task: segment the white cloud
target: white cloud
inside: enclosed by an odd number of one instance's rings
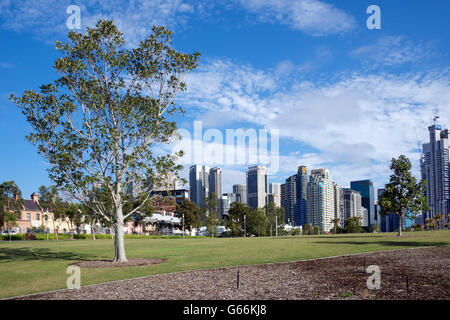
[[[317,0],[298,0],[294,1],[290,0],[236,0],[245,8],[249,11],[258,15],[260,20],[266,22],[276,22],[282,24],[287,25],[293,29],[317,36],[322,36],[330,34],[339,34],[353,29],[355,25],[355,21],[352,16],[326,2]]]
[[[153,25],[164,25],[172,29],[186,24],[188,16],[197,10],[202,11],[204,6],[196,6],[194,1],[174,0],[141,0],[127,1],[111,0],[107,1],[89,0],[84,0],[75,4],[81,7],[81,23],[82,29],[93,26],[100,18],[107,19],[113,19],[126,38],[132,45],[150,34]],[[66,23],[69,16],[66,12],[68,6],[74,4],[72,0],[41,0],[37,1],[23,0],[12,1],[8,0],[0,0],[0,28],[30,33],[39,38],[52,41],[69,32]]]
[[[430,72],[425,76],[417,73],[395,75],[379,74],[344,74],[334,80],[323,83],[315,83],[303,81],[283,81],[278,77],[275,70],[259,70],[248,66],[241,66],[228,61],[214,61],[201,67],[199,71],[191,74],[188,80],[188,94],[180,99],[184,105],[200,111],[199,120],[205,113],[211,118],[209,124],[221,128],[232,126],[231,119],[244,121],[257,127],[279,128],[281,137],[318,152],[306,151],[309,157],[305,159],[305,151],[295,154],[282,154],[280,158],[280,168],[295,172],[297,166],[308,160],[312,166],[324,166],[331,169],[333,176],[345,183],[344,179],[371,178],[381,183],[389,178],[388,168],[391,158],[405,153],[413,162],[415,172],[418,173],[418,159],[417,144],[428,140],[427,126],[431,123],[435,110],[447,111],[450,104],[450,83],[448,70]],[[448,124],[450,120],[447,114],[441,114],[441,121]]]
[[[361,47],[352,51],[352,56],[363,59],[366,65],[372,65],[373,67],[382,66],[394,66],[417,61],[432,57],[433,47],[432,43],[415,43],[402,36],[386,36],[380,38],[372,44]]]

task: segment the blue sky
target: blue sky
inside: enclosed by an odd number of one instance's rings
[[[446,0],[377,1],[353,0],[338,1],[324,0],[208,0],[70,1],[60,0],[16,1],[0,0],[0,36],[2,47],[0,51],[0,181],[16,180],[26,197],[43,184],[49,185],[45,162],[24,138],[29,129],[24,117],[8,99],[11,93],[21,94],[24,90],[34,89],[55,79],[51,66],[57,57],[54,47],[55,40],[64,40],[68,30],[66,9],[71,3],[81,7],[81,29],[94,25],[99,18],[115,19],[131,47],[150,33],[152,24],[165,25],[175,32],[174,43],[178,50],[189,52],[199,50],[202,54],[199,68],[185,79],[189,90],[178,98],[178,103],[184,106],[187,112],[179,121],[179,127],[192,130],[194,120],[202,120],[204,129],[215,128],[225,133],[225,129],[250,128],[280,129],[280,144],[279,170],[268,180],[281,183],[301,165],[307,165],[309,169],[327,167],[340,186],[347,187],[351,180],[371,178],[379,188],[389,179],[389,160],[403,153],[410,157],[418,174],[418,144],[427,141],[427,128],[437,111],[443,124],[449,124],[450,87],[449,78],[450,2]],[[232,184],[245,182],[245,165],[218,164],[223,168],[224,192],[230,192]],[[370,30],[366,27],[367,7],[373,3],[381,7],[381,30]]]

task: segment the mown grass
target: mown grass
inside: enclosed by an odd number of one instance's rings
[[[163,273],[229,266],[291,261],[373,251],[429,246],[439,246],[450,245],[450,231],[410,232],[399,238],[394,233],[380,234],[344,234],[340,235],[252,238],[227,238],[147,239],[125,239],[127,257],[168,258],[167,262],[157,265],[117,268],[81,269],[81,284],[83,285]],[[110,259],[114,256],[113,240],[107,239],[94,240],[30,241],[0,242],[0,298],[8,297],[65,288],[68,275],[66,271],[69,264],[81,260]]]

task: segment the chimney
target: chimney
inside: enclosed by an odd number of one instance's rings
[[[32,193],[31,196],[31,200],[32,198],[33,202],[38,203],[38,195],[36,193]]]

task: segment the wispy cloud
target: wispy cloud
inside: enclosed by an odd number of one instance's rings
[[[414,73],[391,75],[380,73],[367,74],[347,73],[332,81],[320,83],[301,81],[292,81],[294,75],[285,80],[280,78],[276,70],[259,70],[248,65],[242,66],[229,61],[215,61],[202,66],[199,71],[191,74],[188,80],[188,94],[179,101],[193,110],[203,110],[198,114],[198,119],[208,118],[211,126],[222,128],[233,125],[233,119],[238,119],[254,126],[280,129],[280,137],[317,151],[300,151],[292,156],[292,148],[285,150],[280,160],[280,168],[289,168],[293,166],[283,165],[282,160],[296,162],[295,167],[301,164],[306,152],[312,165],[326,166],[331,169],[337,179],[369,177],[379,182],[388,180],[387,170],[390,159],[404,153],[413,160],[417,172],[419,155],[416,144],[427,141],[427,128],[436,110],[446,110],[450,105],[450,83],[449,70],[431,71],[425,76]],[[450,123],[448,115],[441,114],[442,123]],[[289,64],[281,69],[294,72]]]
[[[366,65],[372,65],[373,67],[384,66],[398,66],[407,63],[415,62],[426,59],[432,58],[433,46],[432,42],[426,43],[416,43],[403,36],[386,36],[380,38],[372,44],[361,47],[352,51],[351,55],[364,60]]]
[[[261,21],[268,22],[274,22],[289,26],[293,29],[317,36],[323,36],[331,34],[338,34],[346,32],[354,28],[355,24],[355,19],[349,14],[324,1],[314,0],[298,0],[294,1],[290,0],[235,0],[250,12],[256,14]]]
[[[19,0],[15,1],[5,0],[0,0],[0,28],[29,33],[40,39],[54,38],[69,31],[65,23],[70,16],[65,12],[69,5],[75,4],[81,7],[81,25],[83,29],[94,25],[100,18],[107,19],[113,19],[124,34],[128,41],[135,43],[148,35],[153,25],[164,25],[170,28],[174,28],[186,24],[188,16],[197,10],[204,10],[204,5],[196,5],[197,1],[169,0],[144,0],[124,1],[114,0],[108,1],[86,0],[75,3],[70,0]]]

